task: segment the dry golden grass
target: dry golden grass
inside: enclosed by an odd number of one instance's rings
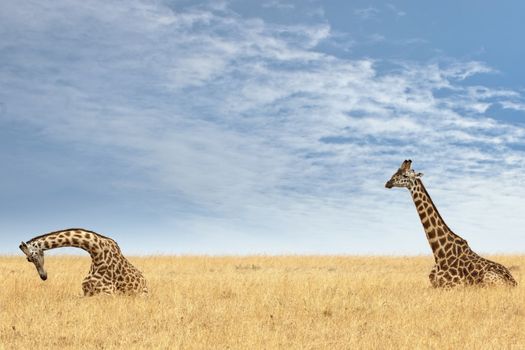
[[[151,257],[130,259],[149,279],[150,297],[101,296],[86,298],[81,296],[81,282],[91,263],[88,258],[58,256],[47,258],[48,281],[40,280],[34,267],[21,257],[0,257],[0,348],[11,349],[98,349],[351,349],[427,348],[446,349],[525,349],[525,291],[522,276],[525,266],[525,256],[505,256],[492,258],[508,266],[515,266],[513,273],[520,284],[517,288],[464,288],[446,291],[431,289],[427,276],[433,261],[431,257],[349,257],[297,256],[275,257],[258,256],[244,257]]]

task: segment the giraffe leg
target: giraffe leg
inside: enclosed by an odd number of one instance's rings
[[[143,279],[141,282],[141,284],[139,292],[140,292],[144,295],[149,293],[148,288],[145,280]]]
[[[431,284],[434,288],[438,287],[436,279],[436,276],[439,268],[437,264],[435,265],[434,265],[430,272],[429,277]]]
[[[439,267],[436,269],[438,270],[435,276],[433,287],[438,288],[444,288],[446,289],[455,287],[462,284],[462,280],[457,276],[452,276],[448,271],[440,270],[439,271]]]
[[[493,286],[512,285],[516,285],[516,283],[514,279],[510,279],[508,278],[503,274],[498,271],[490,270],[489,270],[484,273],[482,278],[481,283],[484,286]]]
[[[113,285],[105,285],[99,288],[99,292],[100,294],[104,294],[108,295],[115,294],[115,289]]]
[[[500,276],[494,272],[492,271],[488,271],[484,273],[481,281],[481,285],[485,286],[500,285],[502,284],[502,280]]]
[[[82,287],[84,292],[84,296],[93,296],[97,294],[114,294],[114,286],[112,285],[103,284],[101,280],[90,275],[83,280]]]
[[[89,275],[88,277],[86,277],[82,283],[82,287],[84,294],[84,296],[92,296],[95,294],[94,291],[94,284]]]

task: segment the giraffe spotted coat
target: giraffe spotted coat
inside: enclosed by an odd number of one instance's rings
[[[507,268],[500,264],[481,257],[471,250],[466,240],[455,234],[445,223],[424,186],[420,178],[422,174],[411,170],[411,160],[405,160],[397,171],[384,186],[388,188],[397,187],[406,187],[410,192],[434,256],[435,264],[431,271],[429,277],[433,287],[453,287],[459,285],[480,285],[484,286],[498,284],[514,286],[518,284]]]
[[[112,239],[91,231],[80,229],[67,229],[46,234],[21,243],[20,248],[25,254],[28,260],[34,264],[42,280],[47,280],[47,273],[44,268],[44,251],[51,249],[63,247],[75,247],[83,249],[90,254],[92,261],[89,273],[81,284],[85,296],[92,296],[98,294],[144,294],[148,292],[146,281],[141,272],[136,268],[123,256],[117,243]]]

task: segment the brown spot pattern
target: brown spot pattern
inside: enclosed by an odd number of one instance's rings
[[[451,231],[443,220],[420,179],[414,179],[408,186],[413,198],[415,206],[426,234],[436,262],[429,275],[430,281],[433,287],[448,288],[458,285],[478,285],[505,284],[513,286],[518,285],[507,268],[497,263],[481,257],[472,251],[466,241]]]
[[[114,240],[91,231],[80,229],[70,229],[54,232],[34,238],[28,242],[49,249],[63,247],[78,247],[84,249],[90,254],[92,261],[89,273],[82,283],[82,288],[85,296],[90,296],[98,294],[113,294],[117,293],[128,294],[143,294],[148,293],[147,283],[141,272],[128,261],[122,254],[118,245]]]

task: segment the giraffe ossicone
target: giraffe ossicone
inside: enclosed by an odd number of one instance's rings
[[[453,287],[459,285],[480,285],[484,286],[498,284],[516,286],[517,283],[507,268],[501,264],[491,261],[480,256],[471,250],[466,240],[455,234],[445,223],[420,179],[422,173],[417,173],[411,168],[412,160],[405,160],[397,171],[385,185],[386,188],[399,187],[406,187],[410,192],[434,256],[435,264],[429,276],[432,287]]]
[[[83,249],[90,254],[92,261],[89,273],[81,284],[85,296],[92,296],[98,294],[148,294],[146,281],[141,272],[135,267],[123,256],[117,243],[112,239],[101,235],[95,232],[77,228],[73,228],[49,233],[35,237],[26,242],[22,242],[19,247],[24,253],[28,261],[34,264],[42,280],[47,280],[47,273],[44,267],[44,251],[51,249],[63,247],[75,247]]]

